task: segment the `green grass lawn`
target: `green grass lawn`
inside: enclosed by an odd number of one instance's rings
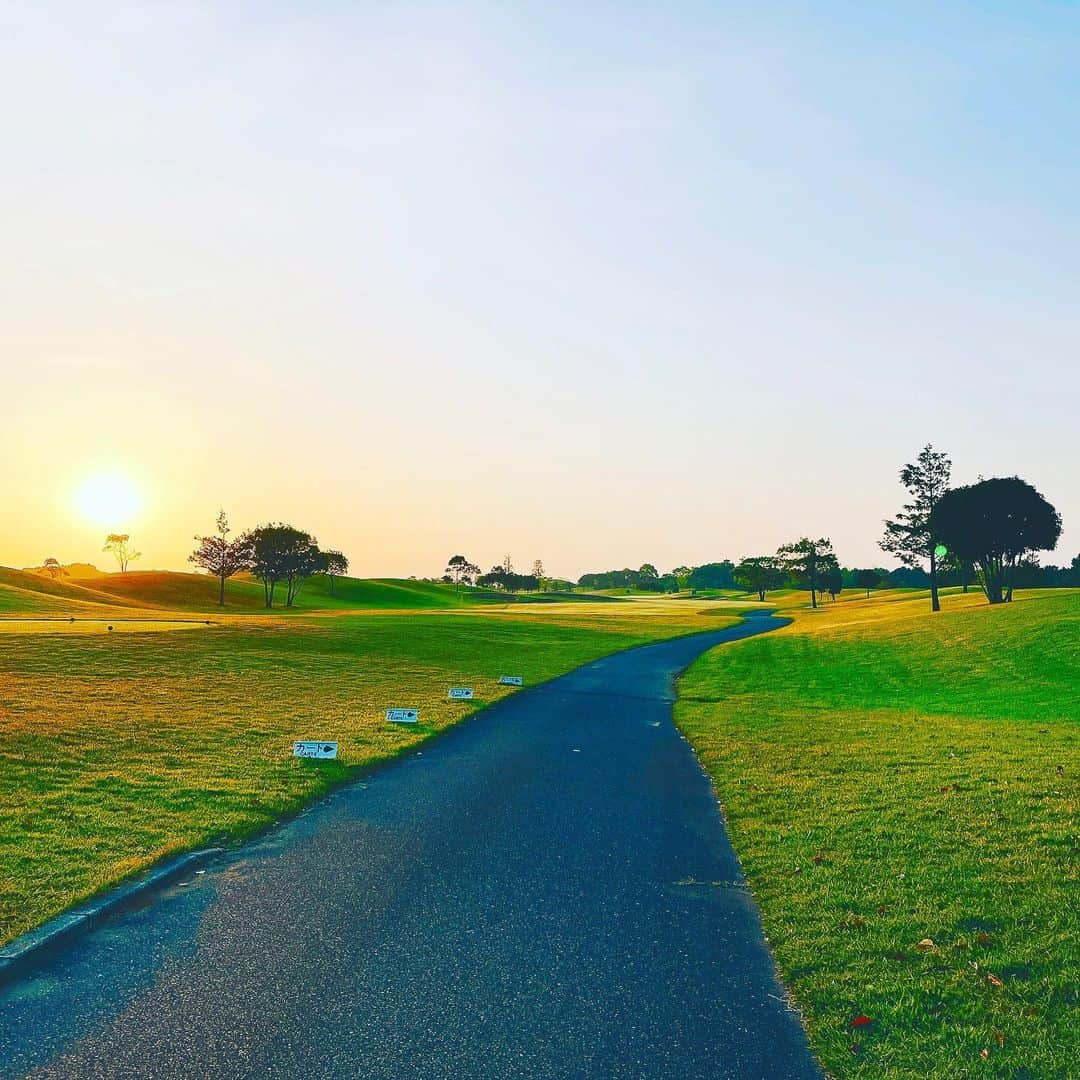
[[[840,1077],[1063,1077],[1080,1075],[1080,895],[1077,872],[1080,718],[1080,592],[1022,593],[1014,604],[990,609],[979,596],[950,596],[938,617],[908,594],[828,605],[818,613],[800,612],[789,629],[714,650],[695,664],[682,681],[676,717],[714,780],[737,852],[764,914],[765,928],[786,982],[806,1018],[815,1050],[831,1074]]]
[[[495,685],[499,674],[521,674],[530,686],[605,654],[658,638],[721,626],[735,617],[702,617],[685,606],[575,602],[564,604],[464,605],[452,611],[329,612],[318,616],[214,615],[212,626],[130,633],[71,633],[64,624],[26,629],[3,623],[0,639],[0,940],[6,940],[168,853],[244,835],[271,823],[359,768],[403,751],[511,691]],[[291,757],[293,739],[335,739],[341,742],[341,761],[312,763]],[[385,724],[388,706],[420,706],[422,723],[415,728]],[[449,703],[445,694],[451,685],[474,685],[476,703]],[[375,582],[366,593],[384,602],[394,584]],[[165,609],[141,608],[147,618],[169,618]]]

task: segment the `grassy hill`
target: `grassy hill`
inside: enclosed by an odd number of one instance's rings
[[[1064,1077],[1079,1059],[1080,916],[1075,902],[1080,783],[1080,590],[1021,592],[1013,604],[990,608],[979,593],[948,595],[942,613],[932,616],[926,596],[891,591],[868,601],[855,595],[813,611],[788,609],[796,621],[785,630],[713,651],[692,667],[681,683],[676,718],[714,779],[746,875],[763,909],[765,927],[787,985],[806,1014],[813,1043],[831,1076],[875,1078],[987,1076]]]
[[[91,604],[219,614],[217,579],[206,575],[165,571],[132,571],[79,579],[64,576],[55,580],[38,572],[0,568],[0,612],[8,615],[58,613]],[[329,579],[320,576],[305,581],[291,613],[331,610],[417,610],[446,609],[486,604],[554,602],[571,598],[560,594],[511,596],[488,590],[455,587],[447,584],[400,579],[336,578],[332,590]],[[226,583],[226,613],[239,614],[264,611],[263,586],[247,575],[239,575]],[[275,595],[275,612],[284,612],[284,585],[279,585]]]

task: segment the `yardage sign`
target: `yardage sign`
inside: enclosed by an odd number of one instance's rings
[[[501,675],[498,680],[499,685],[514,686],[523,686],[523,676],[517,676]]]
[[[386,721],[396,723],[418,723],[418,709],[414,708],[391,708],[386,711]]]
[[[448,693],[449,700],[468,700],[473,699],[474,693],[473,688],[459,687],[457,688],[451,688]]]
[[[321,759],[333,759],[337,757],[338,751],[338,742],[331,742],[298,741],[293,743],[294,757]]]

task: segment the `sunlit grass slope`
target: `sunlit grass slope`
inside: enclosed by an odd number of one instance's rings
[[[767,932],[788,986],[805,1012],[815,1048],[831,1074],[843,1077],[1066,1077],[1080,1060],[1080,916],[1077,870],[1080,746],[1080,592],[1047,591],[1020,595],[1014,604],[990,609],[979,594],[949,596],[942,613],[932,617],[927,599],[891,594],[796,612],[791,628],[713,651],[691,668],[681,685],[676,717],[714,779],[736,848],[763,911]]]
[[[0,590],[8,589],[7,597],[0,595],[0,612],[32,614],[57,608],[46,597],[111,606],[138,606],[221,615],[217,579],[207,575],[161,571],[130,571],[76,581],[63,578],[54,581],[40,574],[0,568]],[[506,597],[491,591],[414,580],[337,578],[332,589],[328,578],[317,576],[305,582],[292,610],[284,609],[285,587],[279,584],[275,594],[275,611],[291,614],[315,610],[378,609],[425,609],[454,608],[475,604],[527,603],[537,598],[525,596]],[[227,581],[225,614],[264,610],[263,585],[244,574]]]
[[[735,618],[662,603],[473,606],[442,612],[386,611],[358,614],[341,611],[287,618],[247,614],[224,616],[182,633],[90,634],[7,632],[0,641],[0,940],[9,938],[166,853],[237,836],[267,824],[362,766],[402,751],[510,691],[495,684],[499,674],[521,674],[530,686],[607,653],[653,639],[724,626]],[[291,757],[291,742],[307,738],[340,740],[340,762],[304,762]],[[386,707],[419,705],[423,722],[416,728],[385,724]],[[449,703],[445,695],[451,685],[473,685],[477,703]]]

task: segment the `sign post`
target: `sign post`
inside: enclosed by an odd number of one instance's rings
[[[519,687],[523,686],[523,677],[519,676],[501,675],[498,681],[499,685],[511,686],[515,686]]]
[[[387,722],[396,723],[418,723],[418,708],[391,708],[386,711],[385,717]]]
[[[474,698],[474,692],[472,688],[462,687],[458,687],[449,689],[448,696],[448,700],[470,700]]]
[[[298,758],[319,759],[336,759],[338,754],[338,742],[295,741],[293,745],[293,756]]]

